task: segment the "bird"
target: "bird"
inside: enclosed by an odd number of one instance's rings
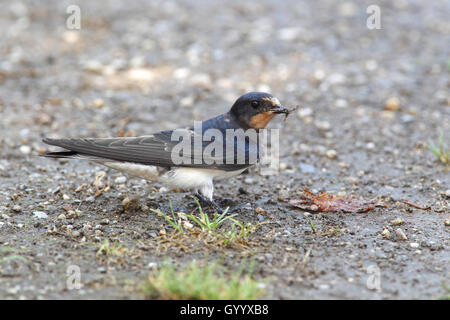
[[[227,112],[207,120],[196,122],[192,127],[161,131],[148,135],[136,137],[98,138],[65,138],[59,139],[45,138],[41,140],[46,144],[63,148],[63,150],[54,152],[47,151],[40,156],[52,158],[62,158],[85,159],[128,174],[153,182],[157,182],[169,187],[194,191],[199,200],[220,209],[213,198],[215,181],[228,179],[240,174],[248,168],[256,164],[260,159],[263,151],[260,146],[251,135],[226,135],[235,132],[246,133],[250,131],[258,133],[265,128],[275,115],[280,114],[289,115],[290,109],[280,104],[279,100],[268,93],[262,92],[249,92],[239,97]],[[215,143],[216,148],[211,147],[211,143]]]

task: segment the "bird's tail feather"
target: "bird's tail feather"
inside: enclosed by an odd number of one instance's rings
[[[72,151],[61,151],[59,152],[46,152],[40,155],[40,156],[52,158],[80,158],[80,154],[78,152]]]
[[[84,160],[95,161],[101,163],[108,160],[108,159],[103,158],[94,156],[87,155],[73,151],[61,151],[57,152],[46,152],[42,154],[39,155],[43,157],[54,158],[62,158],[79,159]]]
[[[76,151],[66,150],[68,151],[46,152],[44,153],[39,156],[51,158],[67,158],[78,159],[93,160],[95,161],[100,159],[101,160],[102,158],[86,155],[82,153],[80,153]],[[65,140],[63,139],[56,139],[44,138],[42,141],[47,144],[57,146],[59,146],[59,142]]]

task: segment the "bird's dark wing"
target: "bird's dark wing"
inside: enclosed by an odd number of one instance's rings
[[[252,164],[248,163],[236,164],[235,159],[236,155],[231,153],[227,156],[225,150],[223,160],[220,164],[203,151],[212,142],[200,140],[200,143],[194,143],[195,135],[191,129],[178,129],[159,132],[152,135],[130,138],[125,137],[121,138],[89,138],[67,139],[43,139],[43,142],[52,145],[61,147],[70,151],[54,152],[48,152],[43,154],[43,156],[50,157],[74,157],[79,156],[89,158],[129,162],[166,167],[176,166],[180,167],[213,168],[229,171],[231,171],[245,168]],[[184,146],[188,146],[190,143],[190,147],[180,151],[180,143],[181,139],[186,139]],[[250,150],[254,151],[254,149],[245,144],[246,156]],[[176,137],[183,137],[178,140],[172,141],[174,133],[176,131]],[[176,160],[173,154],[177,155]],[[229,161],[226,160],[228,156]]]
[[[43,156],[54,157],[59,155],[64,156],[72,156],[79,155],[104,159],[137,163],[170,167],[174,165],[171,155],[173,145],[178,143],[170,141],[171,131],[164,131],[153,135],[129,138],[128,137],[118,138],[87,138],[65,139],[43,139],[44,143],[60,147],[71,151],[68,152],[50,152],[43,154]]]

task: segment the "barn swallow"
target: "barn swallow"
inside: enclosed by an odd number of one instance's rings
[[[200,145],[196,145],[195,141],[198,133],[193,126],[189,128],[161,131],[150,135],[137,137],[54,139],[47,138],[43,139],[44,143],[66,149],[58,152],[46,152],[41,156],[53,158],[71,158],[86,159],[152,182],[159,182],[172,188],[194,190],[200,199],[218,208],[213,199],[214,181],[228,179],[241,173],[259,160],[261,151],[259,145],[251,142],[248,137],[232,137],[232,144],[236,147],[231,151],[227,150],[224,143],[222,151],[218,149],[209,155],[205,154],[209,144],[217,139],[216,135],[211,139],[201,139]],[[257,92],[250,92],[238,98],[228,112],[201,122],[201,135],[205,134],[211,129],[223,134],[222,144],[226,140],[229,130],[245,130],[252,129],[258,132],[265,127],[275,115],[280,114],[288,115],[290,110],[280,104],[279,100],[267,93]],[[189,150],[184,150],[180,153],[178,149],[180,140],[174,139],[175,133],[178,138],[184,134],[188,139]],[[238,148],[243,148],[245,156],[243,161],[238,161]],[[212,159],[215,154],[221,155],[223,161],[217,161],[217,157]],[[182,161],[175,161],[174,155],[181,156]]]

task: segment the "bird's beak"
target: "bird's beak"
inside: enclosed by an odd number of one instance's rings
[[[281,105],[276,105],[278,106],[274,106],[268,111],[270,111],[276,114],[287,114],[285,115],[289,114],[289,110],[285,107]]]

